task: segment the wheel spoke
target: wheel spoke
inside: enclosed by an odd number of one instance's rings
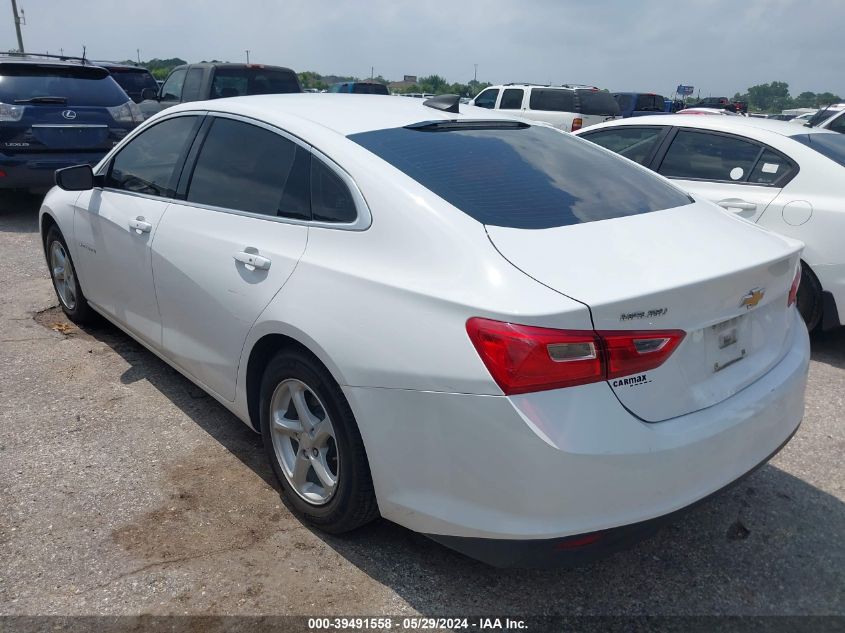
[[[296,455],[295,462],[291,478],[295,487],[301,492],[303,487],[307,483],[307,476],[312,464],[306,455],[304,455],[302,450],[299,450]]]
[[[330,438],[334,438],[333,428],[329,419],[327,417],[320,421],[313,428],[313,432],[312,445],[319,447],[324,447],[326,443]]]
[[[302,426],[305,430],[309,431],[319,423],[319,419],[312,413],[305,398],[305,391],[301,384],[291,387],[291,392],[293,403]]]
[[[298,420],[292,420],[285,417],[283,411],[275,411],[272,422],[275,431],[284,435],[293,436],[304,431],[302,425]]]
[[[323,449],[319,451],[317,456],[312,456],[311,463],[317,477],[325,490],[326,494],[330,494],[334,489],[337,483],[337,478],[331,472],[326,462],[326,457],[327,449]]]

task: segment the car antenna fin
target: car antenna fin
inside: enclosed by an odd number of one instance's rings
[[[456,114],[459,113],[459,107],[460,99],[459,95],[445,94],[443,95],[439,95],[428,99],[423,102],[423,105],[442,111]]]

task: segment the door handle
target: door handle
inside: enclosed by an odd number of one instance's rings
[[[143,216],[139,216],[134,219],[130,219],[128,223],[129,227],[133,229],[139,233],[149,233],[152,228],[152,224],[146,221]]]
[[[725,199],[717,202],[718,205],[726,209],[737,209],[745,211],[756,211],[757,207],[757,204],[738,199]]]
[[[268,270],[271,265],[271,260],[257,254],[256,249],[246,249],[248,250],[238,252],[233,255],[233,257],[236,261],[260,270]],[[251,250],[256,252],[250,252]]]

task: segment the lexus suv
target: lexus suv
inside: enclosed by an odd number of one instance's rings
[[[0,189],[24,189],[43,191],[54,185],[54,170],[72,165],[95,164],[143,119],[137,106],[104,68],[92,65],[84,59],[54,58],[42,56],[0,55],[0,184]]]

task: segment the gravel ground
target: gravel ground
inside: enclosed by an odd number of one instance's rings
[[[554,571],[496,570],[458,555],[391,523],[382,520],[342,539],[308,530],[285,509],[256,435],[180,375],[111,326],[79,331],[58,311],[37,235],[37,198],[4,195],[0,200],[0,563],[0,614],[49,614],[451,614],[845,614],[845,477],[843,471],[845,408],[845,330],[814,339],[805,421],[792,442],[767,466],[636,547],[586,567]]]

